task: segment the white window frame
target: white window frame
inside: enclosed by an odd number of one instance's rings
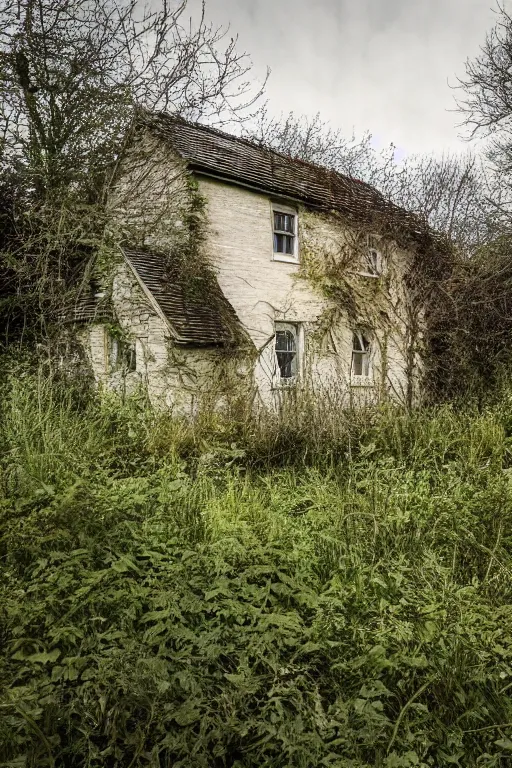
[[[374,386],[373,358],[373,335],[367,329],[361,328],[356,328],[352,330],[351,345],[350,378],[352,386]],[[354,373],[354,355],[367,356],[368,368],[368,374],[358,374]],[[354,348],[354,337],[358,337],[360,346],[365,347],[364,340],[367,342],[367,351],[363,352]]]
[[[275,261],[295,264],[299,263],[298,230],[298,209],[275,202],[271,202],[271,215],[272,237],[272,260]],[[280,213],[293,216],[293,224],[294,228],[293,237],[293,253],[289,254],[279,253],[274,250],[274,236],[276,232],[274,225],[274,213]],[[278,230],[277,234],[293,234]]]
[[[287,388],[295,386],[301,375],[303,356],[303,331],[302,324],[296,322],[276,321],[274,325],[274,336],[272,345],[273,363],[273,388]],[[295,339],[296,361],[296,369],[293,377],[286,378],[282,378],[280,372],[277,355],[276,345],[277,331],[288,331],[292,333]]]
[[[381,237],[378,235],[368,234],[366,237],[364,255],[364,268],[357,273],[363,277],[378,278],[383,274],[383,259],[382,250],[380,246],[380,241]]]

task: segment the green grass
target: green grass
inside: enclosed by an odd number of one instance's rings
[[[343,768],[414,766],[509,766],[512,753],[512,400],[506,391],[488,408],[444,406],[408,413],[390,406],[351,413],[326,411],[314,419],[300,408],[283,418],[251,419],[234,411],[227,420],[205,411],[194,425],[146,409],[143,400],[82,402],[72,387],[55,386],[44,377],[9,377],[3,384],[0,429],[0,766],[225,768],[333,766]]]

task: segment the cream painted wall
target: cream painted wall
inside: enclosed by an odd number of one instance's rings
[[[393,244],[387,245],[386,276],[378,280],[358,274],[361,269],[357,259],[347,266],[344,278],[359,308],[359,314],[351,318],[348,305],[327,299],[320,286],[305,277],[315,271],[315,260],[320,271],[325,260],[345,259],[358,235],[334,218],[308,211],[301,206],[297,208],[299,217],[299,265],[273,260],[272,204],[269,196],[199,175],[199,190],[207,201],[208,232],[206,251],[215,268],[220,286],[260,353],[255,370],[255,380],[263,402],[270,404],[280,395],[276,385],[276,363],[273,348],[274,323],[278,320],[302,325],[302,378],[316,393],[329,396],[337,402],[363,402],[376,399],[385,393],[404,401],[407,391],[407,334],[406,295],[403,289],[403,278],[408,256]],[[372,352],[373,386],[354,386],[351,380],[352,332],[357,325],[373,329]],[[327,323],[330,314],[337,319]],[[325,333],[319,329],[325,324]]]
[[[319,396],[328,396],[334,404],[363,403],[388,395],[405,401],[411,376],[408,306],[403,280],[409,256],[393,243],[386,243],[386,267],[384,276],[377,280],[357,274],[361,271],[356,251],[359,234],[337,217],[315,213],[298,206],[300,265],[273,261],[272,203],[269,196],[197,174],[199,192],[206,201],[206,235],[203,254],[216,271],[219,284],[258,351],[256,364],[227,359],[220,349],[180,348],[174,344],[169,327],[150,305],[127,264],[115,266],[111,293],[121,328],[136,343],[137,373],[109,375],[104,329],[94,325],[87,334],[86,343],[97,380],[115,388],[131,390],[140,385],[146,386],[152,401],[189,411],[208,390],[224,391],[227,380],[234,386],[253,380],[262,403],[273,407],[287,391],[276,387],[276,361],[273,347],[274,323],[279,320],[300,326],[301,382]],[[125,157],[109,204],[114,235],[121,242],[169,247],[184,235],[181,212],[190,200],[191,188],[185,164],[170,149],[147,134],[141,134]],[[355,386],[351,378],[352,338],[354,326],[372,329],[373,383],[368,386]],[[340,264],[346,299],[327,299],[320,283],[327,264]],[[416,379],[421,363],[415,350],[413,375]]]
[[[147,246],[170,247],[183,232],[182,213],[190,198],[190,190],[188,185],[189,175],[185,163],[162,142],[157,140],[147,132],[141,132],[125,152],[109,195],[108,208],[114,238],[121,242],[129,243],[130,247]]]
[[[276,364],[273,348],[274,322],[279,321],[304,324],[305,339],[325,308],[326,301],[303,281],[297,279],[298,265],[273,260],[273,236],[271,206],[268,197],[241,188],[204,178],[199,178],[199,191],[207,199],[208,234],[206,244],[206,251],[216,271],[219,284],[260,353],[255,370],[255,382],[263,401],[269,405],[273,399],[272,388],[276,378]],[[319,384],[321,380],[333,382],[332,366],[326,357],[322,362],[325,369],[323,377],[317,371],[312,380]]]

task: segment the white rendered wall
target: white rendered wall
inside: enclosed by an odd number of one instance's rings
[[[203,245],[204,258],[214,267],[220,286],[258,352],[249,363],[231,366],[230,373],[247,383],[247,374],[253,379],[262,402],[273,406],[284,392],[276,386],[276,361],[273,349],[274,323],[280,321],[298,324],[301,330],[301,384],[339,404],[364,403],[387,395],[405,401],[411,380],[420,371],[417,351],[411,357],[406,293],[402,282],[409,256],[390,242],[385,276],[377,280],[359,275],[353,266],[342,273],[349,300],[327,299],[321,282],[314,279],[315,270],[321,273],[327,260],[337,260],[342,249],[349,250],[355,232],[337,217],[318,214],[299,206],[299,265],[273,261],[272,201],[268,195],[198,175],[199,192],[206,201],[206,239]],[[122,387],[146,386],[152,400],[191,408],[198,397],[225,375],[225,356],[217,349],[178,348],[174,343],[168,326],[149,304],[127,265],[116,268],[112,286],[114,304],[122,329],[137,342],[137,373],[126,375]],[[147,134],[142,134],[125,156],[110,203],[114,232],[129,245],[169,247],[184,234],[181,210],[192,193],[186,166],[166,145]],[[358,325],[372,328],[372,384],[358,387],[351,378],[352,332]],[[106,357],[99,328],[92,328],[87,341],[96,376],[116,387],[116,379],[105,372]]]
[[[375,298],[375,278],[360,276],[354,269],[345,277],[362,311],[357,319],[337,303],[326,298],[320,285],[304,278],[302,266],[273,260],[272,204],[269,196],[202,176],[198,187],[207,201],[208,229],[207,252],[216,269],[219,284],[260,353],[255,370],[255,380],[263,402],[270,404],[279,396],[276,380],[276,364],[273,346],[274,322],[279,321],[301,324],[303,329],[302,378],[318,394],[330,396],[337,402],[364,402],[377,399],[385,392],[397,399],[405,399],[409,374],[407,359],[407,320],[402,282],[407,256],[396,247],[392,248],[386,268],[387,278],[385,290],[379,279],[379,297]],[[349,243],[348,231],[335,219],[299,208],[299,260],[337,258],[340,250]],[[373,328],[372,361],[373,386],[355,386],[351,380],[352,328],[360,323]],[[384,358],[386,363],[384,374],[381,364]]]

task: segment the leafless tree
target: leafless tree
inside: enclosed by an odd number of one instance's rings
[[[261,87],[254,86],[250,79],[251,63],[247,55],[236,50],[237,41],[225,28],[217,28],[206,20],[204,5],[197,21],[186,20],[187,0],[176,3],[161,0],[155,10],[142,8],[137,0],[0,0],[0,138],[4,156],[16,161],[29,173],[38,191],[78,187],[96,196],[105,169],[118,151],[134,109],[138,106],[153,110],[171,111],[192,119],[220,123],[247,116],[261,93]]]
[[[221,125],[252,116],[264,84],[255,85],[248,55],[237,51],[237,38],[207,21],[204,3],[195,19],[188,18],[187,0],[160,0],[145,9],[138,0],[0,0],[0,169],[2,177],[15,180],[5,187],[4,201],[8,207],[9,237],[0,244],[0,304],[13,308],[23,328],[39,325],[46,334],[48,317],[60,317],[67,287],[73,284],[81,263],[102,249],[108,236],[105,207],[111,171],[122,151],[137,109],[168,111],[195,120]]]
[[[355,133],[345,134],[341,128],[334,128],[317,113],[315,116],[297,115],[293,112],[277,117],[271,116],[266,109],[261,109],[256,120],[243,127],[248,137],[287,155],[331,168],[346,175],[368,181],[378,187],[382,184],[394,162],[394,149],[393,145],[379,152],[372,145],[372,137],[369,131],[358,137]]]
[[[496,207],[492,202],[500,192],[495,187],[495,179],[481,157],[470,153],[463,154],[423,155],[410,156],[394,169],[383,189],[396,203],[418,214],[432,229],[445,234],[457,245],[461,254],[468,257],[479,247],[493,238],[500,230],[500,223],[496,213]]]
[[[454,167],[452,157],[442,161],[438,168],[424,167],[427,173],[426,188],[431,187],[429,178],[438,178],[435,184],[443,192],[438,212],[445,227],[457,241],[463,241],[472,258],[458,261],[443,289],[446,302],[440,302],[433,316],[437,349],[435,370],[440,388],[449,394],[467,392],[472,387],[478,393],[493,389],[503,371],[510,378],[512,339],[512,317],[510,297],[512,293],[511,257],[512,191],[512,16],[498,3],[496,24],[487,35],[478,55],[466,61],[465,76],[459,79],[456,88],[458,92],[457,106],[463,116],[462,127],[466,129],[468,139],[481,139],[482,162],[469,155]],[[460,190],[453,198],[447,190]]]
[[[341,129],[334,128],[317,114],[313,117],[291,114],[275,118],[262,109],[258,116],[258,121],[245,127],[246,133],[263,144],[291,156],[332,168],[343,174],[366,181],[374,186],[393,202],[416,213],[432,228],[448,235],[466,255],[490,238],[496,224],[496,206],[490,205],[490,198],[495,199],[498,191],[492,187],[494,179],[486,170],[480,158],[472,154],[456,155],[417,155],[408,157],[401,161],[397,160],[394,145],[379,151],[373,146],[370,132],[357,137],[353,134],[348,137]]]
[[[507,143],[503,147],[509,146],[512,132],[512,18],[505,9],[504,5],[497,5],[498,18],[494,28],[488,33],[477,57],[465,61],[466,76],[458,80],[458,87],[463,94],[458,100],[458,106],[464,115],[464,125],[468,127],[471,136],[481,135],[494,137],[499,141],[504,138]]]
[[[487,35],[478,55],[473,59],[467,59],[465,67],[465,76],[459,79],[456,88],[458,92],[457,106],[463,117],[462,126],[466,128],[470,139],[481,138],[485,140],[484,151],[494,173],[493,195],[488,199],[505,227],[510,228],[512,221],[512,17],[505,9],[505,5],[497,4],[497,20],[494,27]]]

